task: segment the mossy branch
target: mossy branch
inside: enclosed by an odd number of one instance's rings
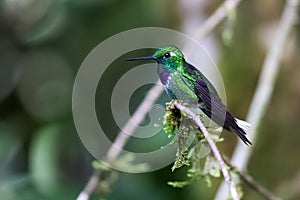
[[[200,129],[210,147],[210,148],[218,162],[220,166],[224,179],[227,184],[228,188],[233,200],[238,200],[240,199],[238,194],[237,189],[232,179],[229,171],[225,162],[224,161],[220,152],[210,135],[204,125],[200,119],[200,117],[193,112],[188,108],[184,106],[177,101],[173,101],[173,106],[190,116]]]
[[[243,193],[240,184],[240,180],[242,180],[254,190],[266,199],[271,200],[280,200],[281,198],[277,197],[257,181],[244,170],[239,170],[238,168],[231,164],[229,159],[220,152],[214,142],[220,141],[220,139],[212,138],[213,134],[212,133],[208,133],[207,129],[202,122],[200,116],[194,113],[188,108],[182,105],[182,103],[178,101],[173,101],[167,104],[167,110],[171,114],[166,114],[170,124],[165,123],[166,127],[174,127],[178,125],[182,119],[178,113],[177,109],[178,110],[182,111],[181,115],[188,115],[197,125],[200,128],[203,135],[206,143],[208,143],[217,161],[209,161],[214,157],[207,155],[204,167],[206,169],[200,172],[201,177],[204,177],[209,186],[210,184],[210,180],[208,176],[207,172],[215,177],[219,177],[218,173],[221,170],[230,193],[233,199],[238,199],[242,197]],[[194,181],[198,180],[199,176],[196,171],[196,174],[190,173],[188,175],[191,180],[185,181],[181,181],[169,182],[169,186],[170,185],[181,188],[189,184]],[[189,161],[188,162],[193,165],[198,165],[201,158],[197,158]],[[199,151],[196,152],[192,152],[196,155],[200,155]],[[234,197],[232,196],[236,191],[238,195]],[[196,166],[198,172],[201,167],[200,166]],[[178,143],[178,149],[183,148]],[[194,147],[189,154],[196,148]],[[203,142],[203,138],[199,142]],[[175,127],[171,130],[174,131]],[[169,115],[174,115],[173,117]],[[173,135],[173,132],[170,133]],[[212,173],[210,172],[215,171]],[[180,137],[180,135],[177,136]]]

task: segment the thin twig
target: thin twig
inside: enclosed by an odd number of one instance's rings
[[[131,121],[131,120],[135,122],[135,124],[139,124],[141,123],[151,107],[159,97],[161,93],[163,90],[160,84],[159,79],[156,84],[153,86],[137,109],[134,113],[132,117],[125,125],[121,130],[117,136],[113,144],[108,151],[106,159],[110,162],[114,162],[113,161],[121,152],[127,141],[136,128]]]
[[[253,179],[253,177],[249,175],[249,174],[244,171],[241,171],[236,169],[236,171],[245,183],[247,183],[253,190],[257,192],[267,200],[280,200],[282,199],[276,196],[263,186],[260,183]]]
[[[222,155],[224,160],[228,166],[234,170],[245,183],[267,200],[281,200],[281,198],[277,197],[266,188],[258,182],[250,175],[244,170],[240,170],[236,167],[231,164],[229,158],[223,155]]]
[[[81,193],[78,195],[77,200],[88,200],[90,196],[94,191],[98,185],[100,181],[100,176],[102,172],[102,170],[100,169],[96,169],[98,170],[95,170],[93,175],[91,177]]]
[[[254,144],[258,133],[258,129],[261,123],[262,119],[269,104],[274,87],[274,83],[278,73],[280,60],[283,53],[284,47],[285,42],[296,20],[297,16],[297,9],[299,5],[299,0],[287,0],[276,34],[273,40],[272,46],[270,48],[266,57],[260,77],[258,85],[256,90],[248,113],[247,120],[252,126],[249,132],[249,138]],[[253,150],[253,148],[245,148],[241,142],[239,142],[235,149],[231,161],[231,163],[239,169],[243,171],[246,167]],[[218,200],[224,199],[227,193],[225,184],[223,182],[217,194],[215,199]]]
[[[206,37],[208,33],[209,33],[221,22],[226,18],[229,12],[233,9],[238,6],[241,1],[242,0],[227,0],[223,2],[217,9],[203,24],[196,32],[193,37],[195,39],[199,41]],[[189,46],[184,49],[185,54],[189,54],[193,52],[192,46]]]
[[[198,30],[193,37],[194,40],[200,41],[208,35],[221,21],[225,19],[228,13],[232,9],[238,5],[241,0],[228,0],[221,4],[220,6],[204,23]],[[142,121],[151,107],[154,103],[159,97],[163,91],[163,88],[156,83],[149,91],[144,99],[140,105],[135,111],[132,117],[136,123]],[[127,122],[121,130],[118,135],[113,145],[108,151],[107,156],[107,161],[111,162],[118,157],[122,149],[126,143],[128,139],[133,133],[135,131],[136,127],[132,125],[132,123]],[[95,172],[77,198],[77,200],[88,200],[90,196],[97,186],[98,182],[94,180],[99,180],[98,176],[102,173]],[[191,47],[187,47],[183,49],[185,50],[187,56],[191,51]]]
[[[225,163],[220,152],[211,137],[204,125],[200,119],[198,115],[197,115],[188,108],[184,106],[178,102],[175,101],[173,104],[176,108],[189,115],[192,119],[198,126],[203,134],[209,145],[211,149],[221,168],[222,173],[224,177],[224,179],[227,184],[229,191],[231,195],[234,200],[238,200],[239,198],[237,190],[235,185],[233,181]]]

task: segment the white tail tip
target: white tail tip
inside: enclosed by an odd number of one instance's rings
[[[235,118],[237,123],[239,127],[243,129],[245,131],[249,130],[249,129],[251,126],[252,125],[247,122],[236,118]]]

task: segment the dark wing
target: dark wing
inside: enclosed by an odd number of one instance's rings
[[[190,79],[193,83],[199,78],[205,81],[210,92],[214,94],[218,97],[219,97],[217,92],[213,85],[210,82],[197,68],[190,64],[186,62],[184,62],[184,72],[186,76],[186,78]]]
[[[198,97],[199,98],[199,102],[202,106],[201,107],[205,113],[206,114],[210,117],[214,116],[214,121],[221,126],[223,126],[225,121],[225,116],[229,114],[226,113],[226,107],[223,103],[214,87],[204,75],[196,68],[192,65],[188,63],[185,63],[183,76],[189,84],[191,84],[193,89],[195,93]],[[226,129],[229,130],[229,127],[225,126]],[[235,119],[232,116],[233,120]]]
[[[186,80],[191,84],[193,84],[194,92],[198,96],[200,105],[200,109],[209,117],[215,122],[219,125],[230,131],[232,130],[237,133],[237,134],[242,140],[246,144],[252,144],[245,135],[246,134],[244,130],[238,126],[236,119],[228,112],[226,107],[218,95],[216,90],[213,86],[203,74],[193,66],[187,63],[186,62],[185,73],[183,73],[183,77],[190,80]]]

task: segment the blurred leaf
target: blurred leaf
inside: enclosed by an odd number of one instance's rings
[[[8,96],[13,90],[16,86],[19,79],[20,71],[20,66],[17,65],[17,59],[19,56],[19,52],[17,48],[10,42],[0,37],[0,89],[0,102]]]
[[[33,179],[35,185],[41,193],[45,194],[49,196],[55,194],[59,191],[64,187],[59,177],[60,175],[57,163],[59,161],[58,156],[59,150],[57,146],[61,141],[60,133],[61,125],[52,125],[39,130],[37,133],[34,141],[33,141],[30,153],[30,169]]]
[[[136,164],[134,163],[135,159],[135,157],[134,153],[129,152],[120,156],[114,161],[114,165],[118,167],[116,168],[122,169],[125,171],[134,173],[147,171],[148,170],[150,166],[146,163],[142,163]]]
[[[19,65],[23,68],[18,89],[18,93],[21,101],[24,107],[32,116],[38,120],[46,121],[58,119],[62,117],[71,111],[72,74],[66,60],[58,54],[52,51],[45,51],[41,50],[39,51],[33,51],[25,54]]]
[[[188,181],[175,181],[173,182],[169,181],[168,184],[169,185],[175,188],[182,188],[190,184],[190,182]]]
[[[221,171],[219,170],[221,170],[218,162],[215,157],[209,156],[207,156],[204,167],[204,173],[207,174],[208,174],[214,177],[220,177],[221,175]]]
[[[106,164],[103,162],[97,160],[93,160],[95,161],[92,161],[92,167],[97,170],[101,170],[99,169],[106,170],[110,170],[110,167]]]
[[[84,159],[82,149],[72,133],[73,129],[63,124],[52,124],[39,129],[36,133],[30,149],[29,160],[29,166],[32,176],[34,185],[40,193],[50,198],[57,198],[61,199],[63,196],[74,199],[79,188],[73,180],[80,180],[84,171],[85,170],[79,170],[88,163],[83,161]]]
[[[20,199],[25,200],[38,200],[42,198],[39,194],[30,187],[31,181],[30,175],[26,175],[22,174],[20,175],[15,175],[5,179],[0,180],[0,193],[1,199],[10,200],[16,200]]]
[[[63,6],[59,4],[55,4],[51,6],[51,7],[43,18],[33,27],[21,36],[21,40],[25,43],[30,45],[37,44],[48,41],[55,38],[56,37],[63,31],[67,24],[66,22],[67,18],[67,11],[64,6]]]
[[[233,42],[234,29],[236,24],[237,16],[237,14],[236,9],[232,9],[228,14],[227,19],[225,22],[224,29],[222,33],[222,37],[223,43],[227,46],[231,46]]]

